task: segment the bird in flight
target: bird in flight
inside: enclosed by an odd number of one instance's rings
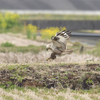
[[[47,50],[51,50],[52,52],[50,56],[46,61],[51,60],[52,58],[52,60],[56,59],[56,56],[61,56],[66,54],[70,54],[74,51],[72,50],[67,50],[67,41],[70,39],[71,31],[67,30],[69,31],[66,30],[62,30],[64,31],[58,32],[57,31],[56,35],[51,37],[52,43],[48,44],[46,47]]]

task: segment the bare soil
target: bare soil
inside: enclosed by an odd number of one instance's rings
[[[38,65],[23,65],[7,66],[0,69],[0,84],[3,85],[5,84],[5,88],[7,88],[13,85],[19,86],[22,87],[42,87],[51,88],[51,87],[60,89],[65,88],[70,88],[74,90],[77,89],[89,89],[97,87],[97,86],[100,87],[99,85],[100,83],[100,64],[88,64],[84,65],[70,64],[64,64],[46,65],[41,65],[36,64]]]

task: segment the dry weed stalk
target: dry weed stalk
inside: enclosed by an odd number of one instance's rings
[[[43,63],[47,61],[45,60],[49,57],[50,53],[51,52],[41,52],[37,54],[29,53],[31,52],[27,53],[15,53],[11,52],[9,53],[0,53],[0,64],[9,63],[21,63],[19,64],[24,63],[32,63],[36,62]],[[60,64],[60,62],[67,63],[85,63],[88,61],[86,60],[94,62],[100,61],[100,58],[92,56],[93,55],[85,54],[81,55],[73,53],[74,54],[66,55],[61,57],[57,57],[57,59],[50,62],[55,63],[59,62]]]

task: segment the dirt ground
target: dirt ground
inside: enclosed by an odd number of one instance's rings
[[[40,42],[35,41],[21,38],[9,35],[5,34],[0,34],[0,44],[7,42],[9,42],[16,45],[17,46],[23,46],[34,45],[38,46],[47,45],[46,43]]]
[[[20,87],[42,87],[51,88],[51,87],[59,89],[68,88],[68,87],[74,90],[77,89],[90,89],[99,86],[100,82],[100,74],[99,72],[100,68],[100,64],[88,64],[84,65],[72,64],[63,64],[63,63],[51,65],[45,64],[44,65],[37,63],[38,64],[26,65],[13,65],[5,66],[1,69],[0,70],[0,76],[1,84],[5,84],[6,86],[6,88],[11,86],[12,84]],[[8,82],[12,82],[13,83],[11,84],[8,84]],[[17,74],[17,78],[16,76]]]

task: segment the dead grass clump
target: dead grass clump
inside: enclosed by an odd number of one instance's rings
[[[29,53],[20,53],[22,52],[16,53],[11,52],[7,53],[0,53],[0,64],[9,63],[21,63],[19,64],[24,63],[32,63],[36,62],[45,63],[50,63],[45,61],[47,60],[46,59],[50,56],[51,52],[41,52],[37,54]],[[81,54],[81,55],[73,53],[74,54],[66,55],[61,57],[57,57],[57,59],[50,61],[52,63],[63,63],[61,62],[66,63],[82,63],[95,62],[93,63],[97,62],[100,62],[100,58],[92,56],[93,55],[85,54]]]
[[[21,90],[15,89],[11,89],[8,91],[5,90],[0,88],[0,100],[6,100],[4,99],[9,100],[35,100],[33,99],[38,100],[100,100],[100,93],[97,93],[93,92],[92,94],[87,91],[81,91],[83,92],[78,91],[74,91],[74,92],[68,88],[68,89],[59,90],[57,89],[50,89],[48,90],[44,88],[42,89],[38,88],[30,90],[31,89],[24,89],[23,91]],[[13,99],[9,99],[9,97],[11,98]]]

